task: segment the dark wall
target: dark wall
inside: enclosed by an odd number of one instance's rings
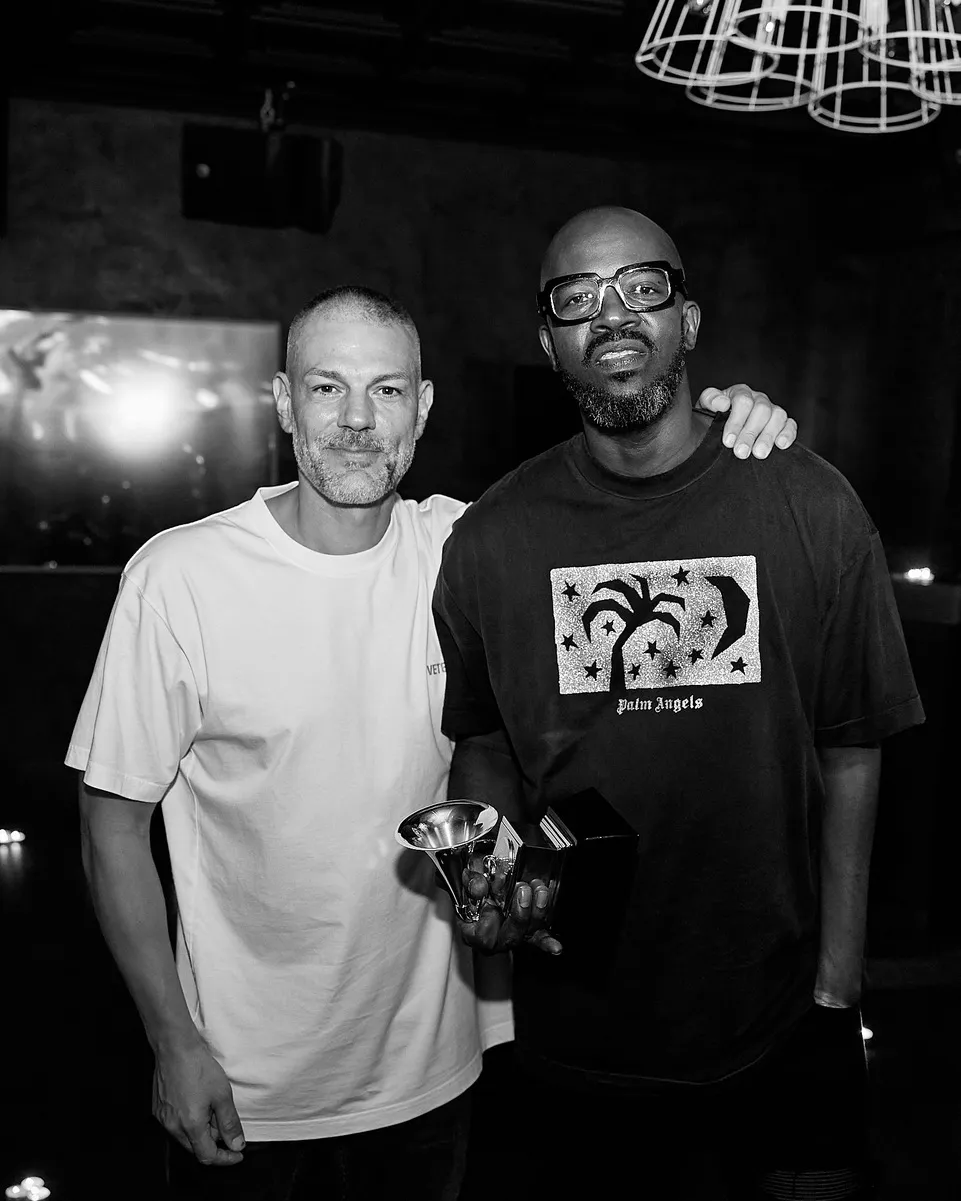
[[[961,379],[961,169],[930,140],[831,136],[753,153],[749,134],[708,144],[648,139],[642,127],[621,160],[592,156],[584,144],[560,153],[333,129],[344,148],[344,192],[329,235],[245,228],[183,219],[180,214],[180,136],[184,115],[15,99],[10,108],[7,235],[0,243],[0,307],[98,310],[212,317],[284,319],[320,288],[351,281],[389,291],[409,306],[417,319],[438,398],[404,491],[416,497],[436,490],[471,498],[516,461],[567,431],[571,412],[527,401],[531,369],[541,364],[533,302],[540,254],[556,226],[584,205],[619,201],[649,212],[673,232],[704,313],[702,338],[691,367],[696,387],[746,380],[767,390],[799,419],[802,438],[849,475],[881,528],[894,561],[930,553],[947,569],[957,568],[957,519],[948,503]],[[58,766],[115,586],[112,577],[0,577],[0,602],[12,616],[6,622],[7,704],[15,693],[2,766],[24,811],[61,802],[65,774]]]
[[[188,221],[180,217],[180,115],[20,100],[10,106],[9,232],[0,245],[0,306],[97,309],[217,317],[283,319],[319,288],[350,281],[394,292],[416,315],[439,398],[407,486],[412,495],[437,490],[471,497],[512,463],[519,432],[526,447],[524,397],[513,395],[513,368],[541,363],[532,300],[540,255],[554,228],[588,204],[621,201],[650,212],[674,233],[705,316],[693,370],[696,385],[745,379],[764,387],[799,417],[803,437],[850,475],[892,544],[926,546],[934,539],[947,492],[961,371],[961,168],[944,166],[931,146],[897,138],[831,137],[754,157],[750,142],[646,145],[640,129],[633,161],[561,153],[332,130],[344,146],[344,195],[328,236]]]

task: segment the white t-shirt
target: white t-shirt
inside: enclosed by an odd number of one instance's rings
[[[438,1107],[467,1089],[480,1072],[481,1049],[512,1038],[508,1002],[476,1002],[470,953],[455,935],[449,900],[438,891],[428,856],[398,847],[393,832],[406,813],[443,800],[452,747],[440,730],[445,678],[430,602],[443,543],[464,504],[439,495],[418,504],[396,499],[387,532],[373,549],[333,557],[312,551],[286,536],[264,502],[287,486],[263,489],[234,509],[158,534],[128,563],[66,759],[93,787],[162,806],[179,909],[176,963],[191,1015],[229,1077],[248,1140],[281,1140],[335,1136],[399,1123]]]

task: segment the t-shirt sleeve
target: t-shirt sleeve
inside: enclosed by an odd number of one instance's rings
[[[469,615],[476,606],[471,604],[472,581],[469,574],[462,569],[459,542],[456,530],[446,546],[434,593],[433,604],[435,624],[446,667],[446,679],[442,729],[446,736],[454,740],[491,732],[503,725],[492,687],[485,649],[477,617]]]
[[[64,761],[82,772],[86,784],[134,800],[153,802],[160,801],[175,777],[181,760],[197,733],[202,719],[201,700],[193,671],[185,653],[160,613],[146,600],[136,583],[124,576]]]
[[[841,573],[837,594],[824,620],[824,643],[815,736],[818,745],[845,746],[874,742],[925,720],[911,667],[881,542],[876,531],[860,554]]]

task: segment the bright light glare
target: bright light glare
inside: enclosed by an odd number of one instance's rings
[[[45,1187],[43,1179],[39,1177],[29,1176],[21,1181],[19,1185],[10,1186],[6,1190],[6,1197],[22,1199],[26,1201],[43,1201],[51,1195],[49,1188]]]
[[[23,832],[16,829],[7,830],[0,828],[0,845],[15,843],[22,843],[25,838]]]
[[[111,395],[100,397],[90,407],[90,416],[101,437],[117,451],[129,453],[151,453],[177,436],[186,413],[187,396],[180,380],[167,371],[138,366],[114,384]]]
[[[909,568],[904,574],[907,581],[915,583],[926,584],[931,584],[934,580],[934,575],[930,568],[926,567]]]
[[[87,386],[100,393],[106,395],[111,395],[113,390],[109,384],[93,371],[87,368],[83,368],[78,373],[79,377]]]
[[[862,1038],[864,1042],[870,1041],[873,1037],[873,1031],[869,1028],[862,1025],[861,1032]]]

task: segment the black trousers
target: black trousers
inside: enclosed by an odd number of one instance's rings
[[[167,1195],[170,1201],[370,1201],[388,1196],[394,1201],[457,1201],[465,1169],[471,1102],[470,1092],[447,1104],[405,1123],[358,1134],[305,1141],[247,1142],[242,1163],[227,1167],[204,1166],[170,1139],[167,1160]]]
[[[812,1008],[783,1044],[751,1068],[728,1081],[708,1086],[673,1085],[627,1092],[573,1090],[546,1083],[513,1062],[493,1063],[495,1056],[508,1057],[507,1048],[493,1052],[478,1087],[468,1173],[461,1201],[480,1201],[488,1196],[492,1180],[510,1181],[518,1195],[551,1197],[551,1201],[631,1197],[633,1201],[760,1201],[772,1198],[842,1201],[870,1196],[866,1158],[866,1063],[858,1011]]]

